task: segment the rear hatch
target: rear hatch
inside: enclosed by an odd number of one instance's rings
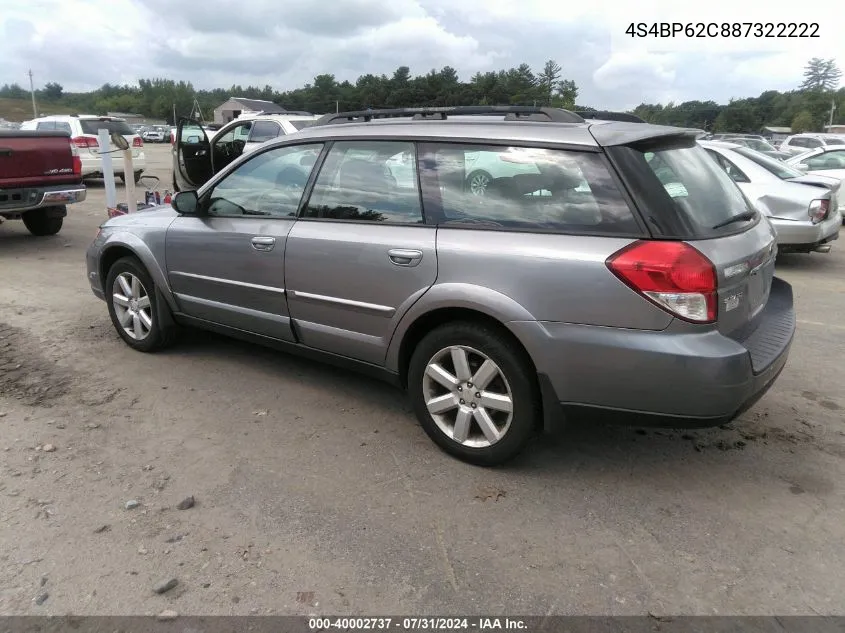
[[[693,135],[679,131],[674,135],[665,135],[607,148],[607,153],[625,181],[648,225],[654,240],[682,242],[704,256],[701,277],[697,280],[707,301],[708,318],[686,319],[702,329],[716,328],[723,334],[738,341],[746,341],[760,324],[771,293],[777,250],[774,229],[765,217],[754,209],[733,181],[696,143]]]
[[[74,174],[73,157],[69,137],[65,132],[51,131],[38,131],[2,130],[0,134],[0,189],[24,188],[30,186],[42,186],[56,184],[78,183],[81,177]]]
[[[116,133],[122,135],[127,141],[132,149],[132,155],[134,159],[140,155],[141,147],[141,139],[124,120],[111,117],[80,117],[79,121],[82,129],[83,136],[86,140],[74,140],[83,156],[87,153],[89,157],[97,156],[99,152],[98,139],[99,129],[107,129],[110,136]],[[109,147],[110,151],[118,149],[116,145],[110,140]]]

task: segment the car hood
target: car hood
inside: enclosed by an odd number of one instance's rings
[[[179,214],[169,205],[162,205],[119,216],[110,219],[101,225],[104,228],[112,228],[138,226],[168,226]]]

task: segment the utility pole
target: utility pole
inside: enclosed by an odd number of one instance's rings
[[[36,105],[34,87],[33,78],[33,74],[30,68],[28,72],[30,83],[31,93],[33,112],[33,118],[37,118],[37,109]]]
[[[833,124],[834,110],[835,112],[836,107],[834,98],[832,98],[831,101],[831,107],[829,117],[828,131],[829,131]]]

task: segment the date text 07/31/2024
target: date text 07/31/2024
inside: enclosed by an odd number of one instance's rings
[[[670,22],[636,23],[631,22],[624,33],[633,38],[674,38],[678,37],[695,38],[786,38],[790,39],[803,38],[819,38],[819,23],[727,22],[694,22]]]

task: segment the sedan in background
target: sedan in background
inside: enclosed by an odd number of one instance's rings
[[[837,204],[842,181],[824,176],[806,174],[782,162],[735,143],[711,141],[699,141],[701,145],[714,160],[724,169],[754,206],[766,215],[778,233],[778,247],[780,252],[829,252],[831,242],[838,238],[843,219]]]
[[[764,139],[754,136],[731,136],[727,135],[719,140],[744,146],[773,158],[780,160],[785,160],[793,156],[788,152],[783,152],[779,150]]]

